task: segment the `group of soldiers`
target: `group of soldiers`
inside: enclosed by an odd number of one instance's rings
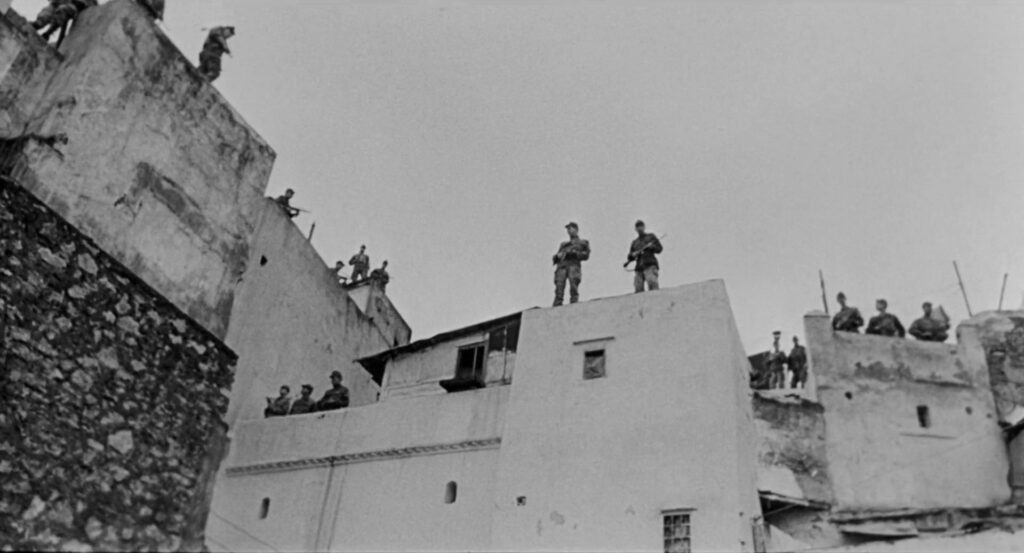
[[[904,338],[907,333],[922,341],[944,342],[947,338],[950,327],[949,318],[941,306],[935,311],[930,301],[922,304],[923,315],[912,323],[909,331],[905,329],[897,316],[887,312],[887,301],[883,299],[876,299],[876,305],[877,315],[870,318],[865,329],[865,334]],[[865,323],[858,309],[847,305],[845,293],[841,292],[837,296],[837,300],[840,306],[840,310],[832,320],[832,327],[834,331],[852,332],[857,333]]]
[[[563,305],[565,286],[569,282],[570,303],[576,303],[579,298],[579,286],[582,278],[581,263],[589,259],[591,251],[589,242],[579,236],[579,225],[573,221],[565,226],[570,240],[562,242],[552,259],[555,270],[554,276],[555,292],[553,306]],[[638,236],[632,241],[624,268],[634,262],[634,291],[638,293],[648,290],[658,290],[659,266],[656,255],[664,250],[658,237],[651,233],[647,233],[645,223],[637,219],[634,228]]]
[[[267,405],[264,411],[265,417],[273,417],[334,410],[345,408],[349,406],[349,390],[342,383],[343,377],[339,371],[334,371],[330,374],[331,388],[326,391],[320,400],[313,400],[312,395],[314,390],[312,385],[306,384],[301,385],[301,396],[293,401],[289,396],[290,392],[290,387],[286,385],[281,386],[278,397],[266,397]]]
[[[356,283],[367,279],[377,282],[383,291],[390,280],[390,276],[387,270],[388,261],[384,260],[381,267],[370,270],[370,259],[366,252],[366,245],[361,245],[359,251],[351,257],[348,263],[351,267],[351,273],[347,277],[341,274],[345,266],[345,261],[337,260],[333,268],[333,272],[339,283],[343,285]],[[306,210],[292,206],[290,202],[294,195],[294,189],[288,188],[283,195],[277,197],[273,200],[287,217],[293,218]]]
[[[48,0],[47,4],[40,12],[32,23],[33,28],[37,30],[44,40],[49,40],[54,33],[58,34],[55,47],[59,48],[72,24],[84,10],[98,5],[98,0]],[[231,55],[227,40],[235,35],[235,28],[231,26],[217,26],[210,29],[200,52],[198,69],[203,78],[210,82],[218,78],[221,72],[221,59],[224,54]],[[165,0],[136,0],[154,19],[159,20],[163,18],[165,7]]]
[[[765,356],[763,368],[759,370],[755,370],[751,377],[751,388],[758,389],[802,388],[806,385],[808,365],[806,350],[804,346],[800,345],[798,337],[792,337],[793,346],[788,355],[780,349],[781,331],[773,331],[773,347]],[[786,376],[787,367],[791,376],[787,387]]]

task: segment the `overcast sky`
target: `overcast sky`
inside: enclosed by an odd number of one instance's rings
[[[216,86],[279,154],[267,194],[296,189],[295,205],[313,210],[295,220],[305,233],[315,220],[314,245],[328,261],[347,259],[365,242],[374,267],[386,258],[393,278],[387,290],[418,338],[533,306],[551,305],[552,257],[571,219],[591,243],[594,255],[583,265],[583,300],[631,292],[632,275],[621,269],[637,217],[663,238],[662,287],[724,278],[744,342],[751,353],[768,347],[773,329],[802,335],[802,314],[821,307],[818,268],[825,272],[830,300],[842,289],[867,316],[880,296],[908,326],[926,299],[942,304],[957,321],[967,315],[951,262],[958,259],[974,311],[996,308],[1003,274],[1009,272],[1006,305],[1020,306],[1024,289],[1024,216],[1024,2],[474,2],[346,2],[334,0],[169,0],[165,30],[187,56],[195,60],[207,27],[232,23],[238,30]],[[14,0],[14,8],[32,16],[43,3],[39,0]]]

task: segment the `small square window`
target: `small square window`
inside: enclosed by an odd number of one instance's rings
[[[691,546],[691,537],[690,514],[687,512],[674,512],[670,513],[665,513],[663,517],[664,531],[664,549],[665,553],[689,553],[692,551]]]
[[[605,361],[605,350],[584,351],[584,357],[583,376],[584,380],[599,378],[606,376]]]

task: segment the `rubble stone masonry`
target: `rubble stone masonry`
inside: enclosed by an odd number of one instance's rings
[[[99,248],[93,242],[12,181],[0,178],[0,423],[0,550],[55,549],[74,551],[107,550],[200,550],[214,475],[226,447],[224,419],[236,356],[229,348]]]

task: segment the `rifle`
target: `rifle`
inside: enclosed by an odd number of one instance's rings
[[[643,245],[640,249],[635,252],[635,256],[631,259],[629,259],[623,264],[623,268],[626,268],[631,263],[639,259],[642,254],[654,244],[650,240],[648,243]],[[664,234],[657,238],[659,242],[667,236],[667,234]]]

